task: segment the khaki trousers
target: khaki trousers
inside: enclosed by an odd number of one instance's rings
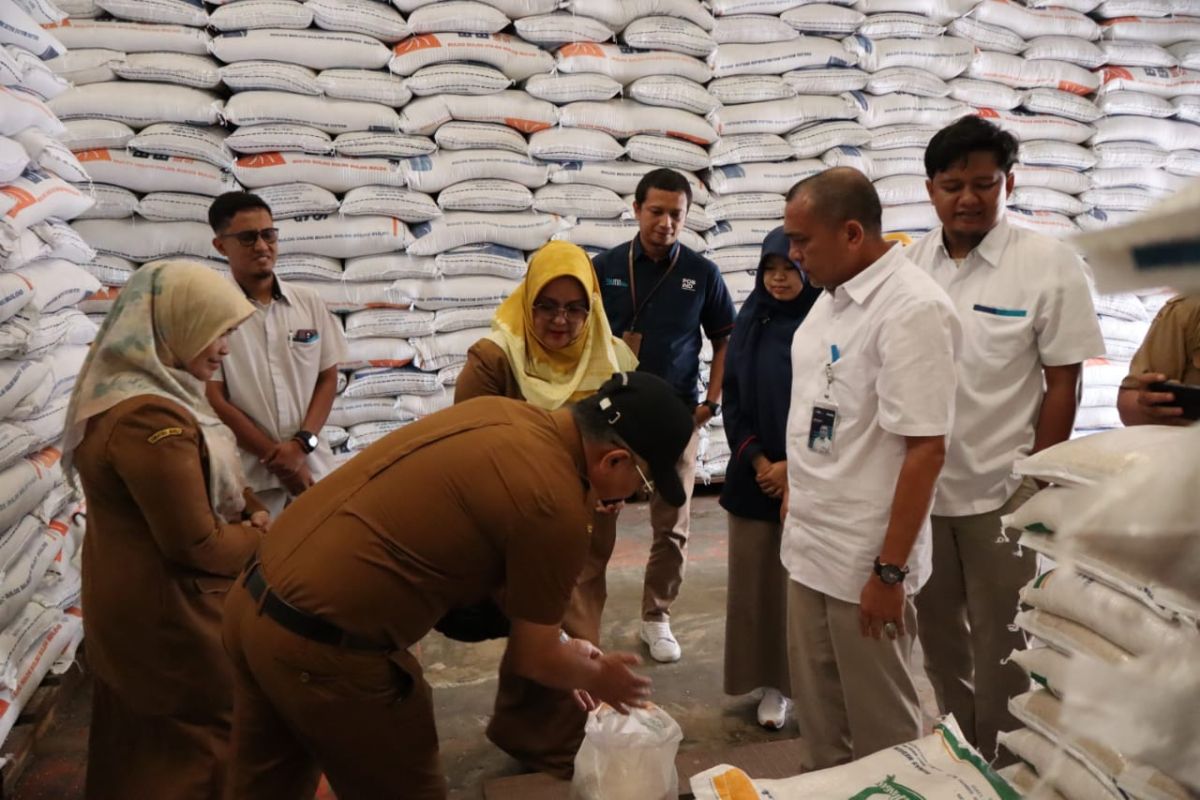
[[[699,440],[697,430],[686,447],[676,470],[685,491],[685,503],[679,508],[671,507],[656,491],[649,500],[652,531],[652,543],[645,574],[642,609],[642,619],[649,621],[667,621],[670,616],[670,607],[678,595],[686,569],[686,549],[690,531],[690,504],[694,487],[696,460]]]
[[[571,693],[547,687],[515,674],[505,660],[501,665],[493,716],[486,730],[488,739],[527,767],[566,779],[572,777],[575,755],[583,739],[587,714],[578,707]],[[572,638],[586,639],[599,647],[602,612],[607,598],[606,568],[615,544],[618,515],[595,513],[593,523],[591,550],[575,589],[561,627]]]
[[[859,606],[833,598],[789,579],[788,590],[788,651],[796,719],[807,748],[802,765],[805,770],[823,769],[863,757],[882,749],[919,738],[923,732],[920,705],[910,666],[917,617],[911,599],[906,601],[904,615],[907,634],[892,641],[885,636],[878,640],[862,636],[859,627]]]
[[[745,694],[761,687],[776,689],[789,697],[792,691],[788,668],[787,627],[787,588],[789,579],[780,557],[782,526],[779,522],[757,520],[730,514],[728,518],[729,538],[724,674],[724,692],[731,695]]]
[[[233,800],[312,800],[322,771],[339,800],[379,800],[384,797],[411,800],[445,800],[448,791],[440,765],[430,689],[415,658],[406,649],[390,653],[348,650],[298,637],[259,613],[251,596],[240,583],[230,594],[225,613],[224,642],[235,669],[234,725],[228,799]]]
[[[1009,629],[1018,608],[1019,590],[1037,575],[1036,554],[1002,538],[1001,516],[1019,508],[1038,489],[1032,480],[1026,480],[1002,508],[988,513],[958,517],[932,516],[933,539],[932,576],[917,598],[921,642],[925,657],[925,667],[942,713],[953,713],[967,739],[990,761],[996,754],[996,733],[1021,727],[1007,709],[1009,698],[1030,690],[1030,680],[1016,663],[1002,663],[1014,649],[1025,649],[1029,644],[1024,632]],[[1015,761],[1005,750],[1002,758]]]

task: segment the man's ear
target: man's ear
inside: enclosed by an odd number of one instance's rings
[[[1005,183],[1006,196],[1011,196],[1015,185],[1015,173],[1011,171],[1006,175]]]
[[[215,250],[222,255],[228,257],[225,247],[225,243],[222,238],[214,236],[212,240],[212,245]]]
[[[625,462],[631,460],[631,453],[627,450],[623,448],[616,448],[605,453],[602,459],[602,463],[609,469],[615,469],[621,466]]]

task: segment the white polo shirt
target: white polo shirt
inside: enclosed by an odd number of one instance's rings
[[[907,260],[898,244],[883,256],[848,282],[821,296],[795,334],[792,347],[792,394],[787,430],[789,505],[780,555],[791,579],[843,601],[857,604],[884,541],[899,473],[906,454],[905,437],[948,435],[954,415],[955,357],[961,333],[950,300],[928,275]],[[807,445],[815,401],[825,401],[826,390],[838,411],[831,455],[815,452]],[[907,564],[911,570],[904,586],[912,595],[930,576],[930,526],[926,519]],[[838,359],[830,359],[836,345]]]
[[[980,514],[998,509],[1014,494],[1021,481],[1011,473],[1015,461],[1031,453],[1044,392],[1043,366],[1072,365],[1106,353],[1082,260],[1067,245],[1047,236],[1001,221],[959,265],[947,253],[939,226],[906,250],[906,256],[927,272],[948,293],[962,322],[964,342],[958,369],[956,419],[934,505],[934,514],[952,516]]]
[[[292,286],[277,278],[277,291],[271,303],[264,305],[250,299],[256,311],[239,326],[229,340],[230,351],[212,380],[225,382],[230,402],[250,417],[262,431],[276,441],[288,441],[300,429],[312,398],[318,374],[346,359],[347,346],[341,326],[316,293],[306,288]],[[248,484],[255,491],[282,488],[282,483],[251,453],[240,451]],[[307,456],[307,463],[315,481],[331,471],[335,465],[329,446],[322,437],[317,450]]]

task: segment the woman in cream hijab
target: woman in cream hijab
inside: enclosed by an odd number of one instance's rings
[[[490,335],[473,345],[455,387],[456,404],[478,396],[497,395],[526,401],[549,411],[594,393],[614,372],[635,370],[637,361],[627,344],[613,336],[603,308],[597,278],[587,254],[575,244],[554,240],[532,255],[525,280],[496,311]],[[587,715],[568,693],[549,689],[515,675],[502,666],[495,711],[486,733],[493,742],[529,767],[564,777],[571,776],[575,753],[581,743]],[[593,520],[592,546],[563,623],[563,630],[583,647],[598,646],[601,616],[606,598],[605,569],[615,541],[617,509],[598,509]]]
[[[217,418],[205,399],[204,386],[227,352],[227,335],[254,310],[234,285],[204,265],[175,262],[142,267],[123,289],[92,346],[71,399],[65,445],[68,467],[74,470],[86,496],[88,515],[83,551],[83,601],[88,660],[95,677],[86,792],[88,800],[126,800],[133,798],[216,800],[221,797],[232,714],[232,674],[220,640],[221,613],[225,593],[255,550],[267,520],[245,491],[233,435]]]

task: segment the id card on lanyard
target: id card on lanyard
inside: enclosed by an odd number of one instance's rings
[[[628,345],[634,356],[638,358],[643,336],[641,332],[635,330],[640,315],[645,306],[669,276],[675,267],[680,255],[681,245],[675,244],[675,253],[664,273],[647,294],[640,305],[638,304],[634,271],[634,242],[631,242],[629,248],[628,263],[629,285],[632,304],[634,310],[629,326],[621,335],[622,340]]]
[[[838,416],[838,407],[832,396],[832,387],[834,379],[833,365],[839,360],[840,354],[836,344],[830,346],[830,358],[824,369],[826,384],[823,397],[813,402],[808,439],[808,449],[822,455],[834,455],[834,450]]]

